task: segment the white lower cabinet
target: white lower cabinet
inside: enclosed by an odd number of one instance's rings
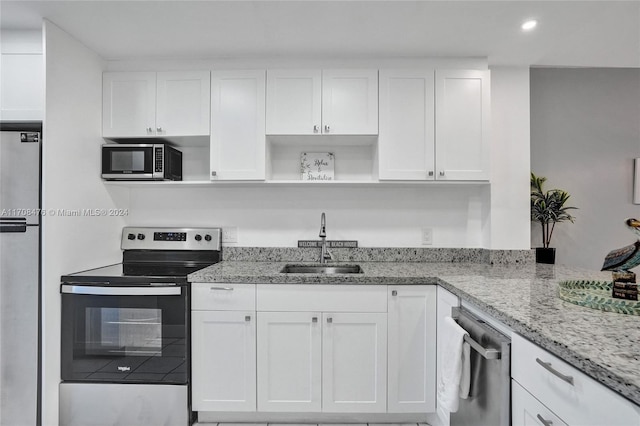
[[[257,363],[258,385],[258,411],[273,412],[321,412],[321,389],[322,384],[321,371],[321,355],[322,343],[321,314],[312,312],[258,312],[257,317],[258,336],[257,341],[258,352]]]
[[[547,410],[557,416],[568,425],[619,426],[640,425],[640,407],[627,400],[562,360],[533,343],[514,333],[512,337],[512,359],[511,373],[514,384],[518,384]],[[534,409],[528,404],[524,406],[516,406],[512,411],[512,421],[513,425],[526,424]],[[534,414],[539,423],[531,423],[544,425],[537,416],[540,412]],[[520,422],[523,417],[525,423]]]
[[[192,316],[192,353],[193,373],[192,384],[193,400],[192,405],[194,411],[256,411],[256,329],[254,312],[224,311],[193,311]]]
[[[192,375],[192,407],[194,411],[242,411],[247,412],[256,410],[256,339],[255,284],[227,284],[193,283],[191,287],[192,308],[191,317]]]
[[[409,285],[411,286],[388,286],[388,411],[398,413],[435,412],[436,398],[436,286]]]
[[[565,426],[568,425],[559,418],[545,406],[517,383],[516,381],[512,381],[512,426]]]
[[[387,313],[323,313],[322,352],[323,379],[322,388],[322,406],[324,412],[343,412],[382,413],[386,412],[387,379],[386,375],[387,365]]]

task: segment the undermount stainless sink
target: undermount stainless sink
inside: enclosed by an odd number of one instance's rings
[[[358,265],[342,265],[338,266],[322,265],[286,265],[281,271],[281,273],[295,273],[318,274],[354,274],[363,273],[362,268]]]

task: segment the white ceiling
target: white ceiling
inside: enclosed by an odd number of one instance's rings
[[[490,64],[507,65],[562,66],[640,67],[640,1],[479,1],[185,1],[14,1],[0,0],[0,23],[2,29],[37,29],[44,17],[62,28],[106,59],[178,58],[193,59],[291,57],[373,58],[440,57],[487,57]],[[518,27],[528,17],[539,20],[538,29],[524,34]]]

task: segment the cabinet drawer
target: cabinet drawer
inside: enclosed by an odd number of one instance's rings
[[[543,426],[547,425],[558,426],[568,426],[564,422],[553,413],[516,382],[512,380],[512,426]]]
[[[387,286],[383,285],[271,285],[266,284],[257,286],[257,311],[289,311],[346,312],[387,312],[387,296],[386,292]]]
[[[592,425],[640,425],[640,407],[634,404],[565,362],[517,334],[512,335],[512,377],[523,387],[553,412],[569,424]]]
[[[238,284],[216,283],[192,283],[191,306],[192,310],[244,310],[255,311],[255,284]]]

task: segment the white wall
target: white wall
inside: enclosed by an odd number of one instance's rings
[[[531,69],[531,169],[538,175],[548,177],[547,188],[561,188],[572,194],[568,204],[578,207],[575,224],[568,222],[557,225],[550,245],[557,248],[556,263],[600,269],[606,254],[611,250],[634,242],[637,238],[622,225],[626,218],[640,216],[640,206],[632,204],[633,158],[640,157],[640,69]],[[532,247],[541,246],[540,225],[533,224],[531,238]]]
[[[52,23],[45,21],[43,29],[45,54],[46,98],[43,140],[43,208],[49,210],[65,209],[69,210],[110,208],[116,205],[126,207],[127,197],[116,188],[108,191],[100,178],[101,108],[103,61],[95,54]],[[42,277],[43,305],[43,425],[54,425],[58,424],[58,385],[60,381],[60,278],[62,274],[118,262],[120,258],[119,240],[123,219],[115,217],[65,217],[48,215],[43,217],[43,273]]]

